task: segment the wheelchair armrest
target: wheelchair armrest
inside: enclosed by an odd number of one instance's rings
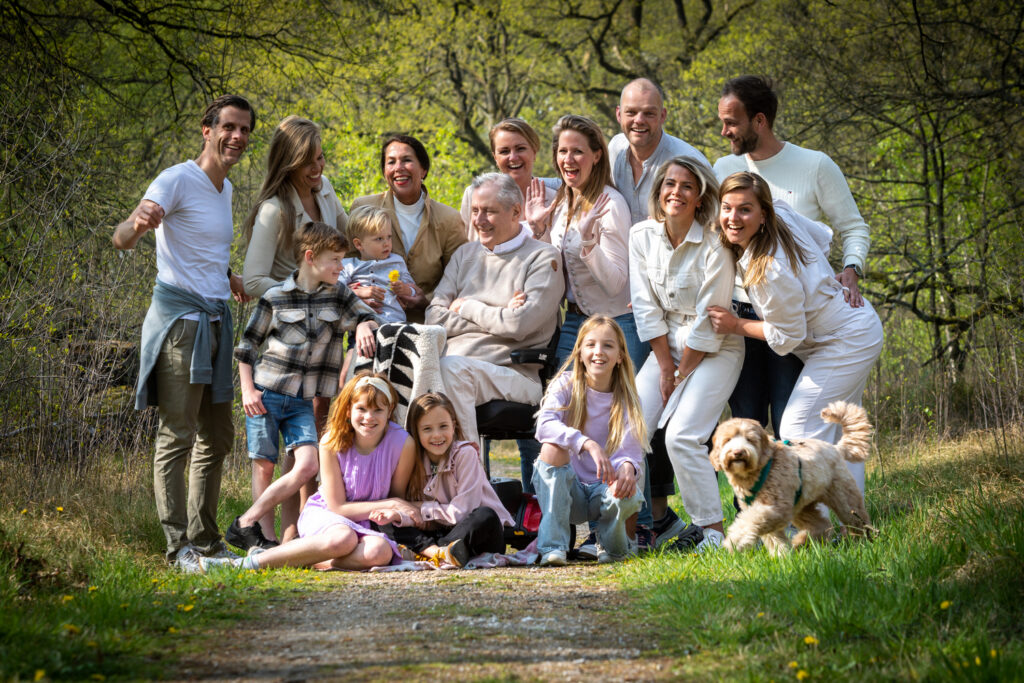
[[[510,351],[510,355],[512,364],[538,364],[545,365],[552,353],[550,349],[545,348],[543,349],[536,349],[514,350]]]

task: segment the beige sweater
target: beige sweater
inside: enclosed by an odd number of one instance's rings
[[[465,243],[452,256],[426,313],[426,323],[444,326],[448,336],[446,355],[469,357],[504,366],[511,365],[510,350],[542,348],[548,344],[559,322],[559,307],[564,291],[564,277],[561,271],[561,256],[556,248],[528,237],[520,247],[507,253],[496,255],[477,242]],[[507,307],[516,290],[526,293],[526,303],[516,310]],[[449,304],[457,298],[466,298],[459,313],[449,311]],[[536,379],[536,365],[521,368]]]

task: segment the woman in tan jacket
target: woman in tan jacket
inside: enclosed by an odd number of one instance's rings
[[[449,260],[457,248],[467,241],[465,227],[460,215],[455,209],[430,199],[423,183],[430,168],[430,160],[424,145],[412,136],[396,134],[385,139],[381,153],[381,171],[389,189],[383,193],[361,197],[352,202],[352,210],[365,205],[383,208],[391,214],[394,227],[392,252],[403,257],[417,286],[425,296],[417,301],[404,301],[409,322],[423,323],[424,308],[428,304]],[[384,292],[379,288],[368,287],[370,298],[383,300]],[[366,292],[357,289],[356,293],[365,300],[369,299]]]

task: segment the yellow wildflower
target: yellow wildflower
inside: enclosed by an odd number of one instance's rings
[[[732,599],[734,597],[733,594],[729,593],[728,592],[726,596],[728,599]]]
[[[123,609],[125,609],[129,607],[131,605],[128,603],[121,603],[120,606]]]
[[[92,585],[88,587],[88,591],[90,592],[94,592],[98,590],[98,587],[94,585]]]
[[[44,669],[39,669],[35,671],[33,680],[37,682],[41,680],[45,677],[46,673]]]
[[[23,515],[27,513],[27,508],[23,508],[19,513]],[[38,675],[41,671],[43,675],[45,675],[45,671],[41,670],[37,670]]]
[[[62,603],[66,604],[74,600],[74,596],[70,595],[65,595],[61,597]]]
[[[106,677],[102,674],[98,673],[94,673],[89,677],[93,680],[100,681],[104,681]]]
[[[70,624],[64,624],[63,627],[68,633],[73,634],[77,634],[81,632],[81,630],[78,626],[68,623]]]
[[[178,604],[177,607],[178,610],[184,612],[188,612],[195,608],[195,604]]]
[[[761,618],[765,616],[765,614],[762,610],[762,612],[758,612],[756,616],[759,618]]]
[[[993,648],[993,649],[990,650],[990,654],[989,652],[991,658],[996,658],[997,654],[997,650]]]
[[[945,600],[940,603],[940,609],[945,610],[949,608],[951,606],[952,602],[948,600]]]
[[[804,638],[804,643],[808,645],[815,645],[820,642],[813,636],[809,635]]]
[[[796,678],[801,681],[806,680],[811,675],[805,670],[800,669],[796,674]]]
[[[57,506],[56,509],[57,512],[63,512],[64,510],[65,509],[61,506]]]
[[[789,668],[795,669],[799,667],[799,666],[798,662],[794,660],[795,661],[790,661],[788,664]]]
[[[980,656],[976,656],[975,659],[975,663],[977,666],[981,666],[982,663],[981,660]]]
[[[86,646],[92,648],[98,648],[99,646],[98,642],[94,641],[95,640],[90,640],[85,643]]]
[[[168,628],[168,632],[172,634],[177,633],[178,633],[178,629],[173,626],[172,626]]]
[[[392,284],[398,282],[400,275],[399,271],[396,269],[394,269],[389,272],[388,277],[389,280]]]

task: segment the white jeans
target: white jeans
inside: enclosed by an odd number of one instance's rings
[[[743,338],[730,335],[725,337],[719,352],[706,355],[688,379],[677,407],[665,426],[666,447],[679,487],[685,510],[695,525],[707,526],[723,520],[717,476],[710,462],[705,444],[715,428],[739,377],[744,355]],[[656,429],[664,406],[660,392],[660,368],[653,352],[635,378],[649,437]],[[674,362],[679,363],[679,351],[670,344]]]
[[[542,397],[542,388],[540,382],[529,378],[510,368],[471,358],[456,356],[446,356],[441,359],[440,364],[445,393],[454,405],[457,417],[467,440],[475,442],[479,441],[475,412],[476,406],[498,399],[528,404],[539,405]]]
[[[804,362],[804,366],[784,411],[780,432],[789,439],[816,438],[833,444],[839,441],[842,431],[840,425],[826,422],[821,418],[820,411],[832,402],[840,400],[860,405],[870,371],[880,355],[883,343],[883,332],[881,323],[871,304],[865,301],[864,308],[850,308],[850,315],[842,327],[829,334],[821,334],[816,341],[801,346],[796,353]],[[862,494],[865,486],[865,463],[846,463]]]

